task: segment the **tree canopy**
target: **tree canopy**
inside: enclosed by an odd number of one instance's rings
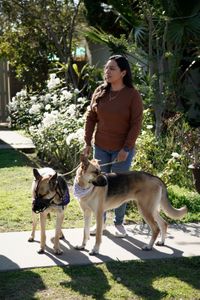
[[[75,41],[77,21],[81,4],[81,0],[76,2],[71,0],[65,1],[55,0],[57,1],[49,0],[44,1],[40,0],[5,0],[1,0],[1,7],[0,22],[3,24],[0,39],[0,44],[1,56],[5,55],[16,70],[18,76],[23,79],[25,84],[34,86],[34,83],[38,85],[47,77],[50,62],[56,57],[62,64],[68,64],[68,72],[66,72],[66,81],[69,77],[73,82],[73,73],[71,69],[72,52]],[[79,22],[80,25],[80,17]]]

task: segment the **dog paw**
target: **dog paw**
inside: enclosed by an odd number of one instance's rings
[[[39,254],[44,254],[45,253],[44,249],[40,249],[36,252]]]
[[[62,234],[59,238],[60,240],[64,240],[65,238],[66,237]]]
[[[89,252],[90,257],[91,256],[98,255],[99,254],[99,250],[94,248]]]
[[[160,246],[164,246],[164,242],[159,241],[155,243],[157,244],[155,245]]]
[[[32,237],[31,236],[28,240],[28,242],[34,242],[34,238]]]
[[[79,250],[84,250],[85,248],[85,246],[81,245],[76,245],[74,248],[74,249]]]
[[[146,245],[142,247],[142,250],[145,251],[151,251],[152,249],[153,248],[147,245]]]
[[[62,255],[63,253],[64,252],[60,249],[54,249],[54,254],[58,255]]]

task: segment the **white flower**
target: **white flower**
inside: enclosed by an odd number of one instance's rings
[[[39,105],[41,104],[33,104],[31,108],[29,110],[29,114],[33,114],[31,115],[35,114],[40,113],[41,106]]]
[[[69,146],[70,145],[72,140],[75,138],[75,134],[73,133],[69,134],[66,138],[66,144]]]
[[[74,117],[76,113],[76,108],[75,104],[71,104],[68,108],[66,112],[70,117]]]
[[[39,99],[41,102],[45,102],[45,96],[44,95],[40,95]]]
[[[146,128],[148,129],[152,129],[153,127],[153,125],[147,125]]]
[[[56,74],[52,73],[54,74],[50,74],[50,79],[47,84],[49,90],[53,89],[58,85],[60,84],[60,79],[56,77]]]
[[[29,129],[30,134],[36,134],[38,132],[38,128],[35,126],[30,126]]]
[[[51,109],[51,105],[49,104],[48,103],[45,107],[45,111],[46,109],[47,111]]]
[[[16,97],[26,97],[27,95],[27,94],[26,90],[24,90],[22,89],[21,91],[16,93]]]
[[[35,96],[31,96],[30,99],[31,103],[33,103],[37,102],[37,97]]]
[[[26,97],[27,95],[27,91],[23,89],[21,91],[21,97]]]
[[[46,103],[48,103],[51,98],[51,94],[49,93],[48,92],[45,96],[44,101]]]
[[[53,103],[55,106],[58,102],[58,98],[56,94],[54,94],[52,98]]]
[[[64,128],[63,132],[66,134],[68,133],[68,128]]]
[[[170,155],[174,158],[179,158],[180,156],[178,153],[174,152]]]
[[[56,76],[56,75],[57,74],[53,73],[51,74],[50,75],[50,81],[53,80],[51,81],[55,80]]]
[[[187,167],[190,169],[194,169],[194,167],[195,169],[194,164],[191,164]]]
[[[54,124],[55,124],[58,119],[58,113],[59,115],[58,111],[53,111],[50,113],[44,113],[44,117],[42,121],[42,123],[45,128],[49,127]]]
[[[76,132],[76,136],[77,138],[80,142],[84,142],[84,129],[83,128],[79,128]]]
[[[84,130],[83,128],[79,128],[76,132],[70,134],[66,137],[66,141],[67,145],[70,145],[73,140],[75,140],[79,142],[80,143],[84,143]]]
[[[70,100],[71,99],[73,95],[70,91],[64,90],[62,92],[62,96],[61,96],[63,100],[65,99],[66,100]]]
[[[78,103],[84,103],[86,99],[85,97],[79,97],[77,100]]]
[[[15,97],[13,97],[11,102],[9,104],[9,108],[13,110],[17,110],[18,103],[17,102]]]
[[[80,91],[76,88],[75,90],[74,88],[74,93],[77,94],[79,94]]]

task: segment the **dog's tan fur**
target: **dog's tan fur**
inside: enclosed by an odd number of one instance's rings
[[[40,219],[40,231],[41,235],[40,240],[40,248],[38,253],[44,253],[45,249],[46,239],[46,223],[47,217],[52,211],[56,213],[56,225],[54,241],[54,245],[53,249],[55,254],[59,255],[63,252],[60,247],[59,239],[64,237],[61,229],[64,218],[64,210],[63,206],[59,205],[61,201],[59,195],[55,192],[55,188],[51,188],[56,184],[52,184],[57,178],[57,173],[52,169],[48,168],[44,168],[39,170],[35,169],[33,171],[35,179],[32,185],[32,200],[34,201],[36,194],[36,188],[38,189],[37,192],[40,195],[45,195],[45,199],[49,199],[53,197],[53,202],[56,204],[51,204],[48,208],[43,211],[39,213]],[[32,210],[32,220],[33,218],[32,226],[32,230],[31,235],[28,241],[33,242],[35,237],[35,233],[37,224],[37,214]]]
[[[124,203],[132,200],[136,202],[139,212],[150,227],[152,234],[151,240],[148,245],[143,247],[143,250],[151,250],[160,231],[161,237],[161,241],[156,244],[161,246],[164,245],[167,228],[167,222],[159,215],[160,208],[170,217],[174,219],[181,219],[187,212],[187,208],[183,207],[179,209],[173,208],[168,200],[166,187],[162,181],[157,177],[141,171],[134,171],[125,173],[117,174],[100,175],[100,167],[96,160],[89,161],[86,157],[82,156],[80,166],[77,171],[75,181],[81,188],[86,189],[92,186],[94,186],[90,194],[79,198],[80,204],[84,214],[84,232],[82,244],[76,248],[79,249],[84,249],[89,238],[89,231],[92,211],[96,217],[96,242],[90,254],[98,254],[101,241],[103,221],[103,212],[118,207]]]

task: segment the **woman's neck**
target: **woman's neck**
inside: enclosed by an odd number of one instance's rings
[[[111,86],[111,91],[119,91],[125,87],[124,83],[122,82],[118,83],[112,83]]]

